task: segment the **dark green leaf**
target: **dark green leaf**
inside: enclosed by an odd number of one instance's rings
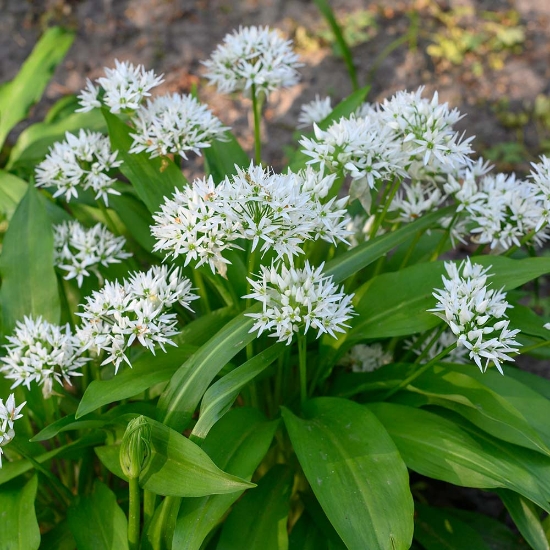
[[[40,550],[74,550],[76,547],[76,543],[72,534],[67,519],[58,524],[52,529],[43,535],[40,546]]]
[[[388,549],[410,548],[413,531],[413,502],[409,487],[407,470],[394,444],[384,428],[369,410],[356,403],[341,398],[317,398],[305,403],[303,408],[306,419],[300,419],[284,408],[283,415],[292,444],[311,487],[327,516],[346,545],[351,548]]]
[[[185,186],[187,182],[180,169],[167,157],[150,159],[148,153],[131,154],[127,152],[132,146],[131,128],[116,116],[103,107],[102,111],[107,123],[112,148],[119,151],[119,157],[123,160],[123,164],[120,168],[121,172],[128,178],[139,196],[152,214],[160,210],[160,205],[164,202],[166,197],[171,197],[176,188],[181,189]]]
[[[230,411],[215,424],[207,435],[202,447],[220,469],[244,479],[250,479],[267,452],[279,422],[267,422],[261,413],[255,409],[238,408]],[[184,548],[188,550],[198,550],[209,533],[220,521],[229,508],[241,495],[243,491],[222,495],[215,495],[199,498],[183,498],[180,508],[173,543],[173,548]]]
[[[0,490],[0,549],[5,550],[37,550],[40,544],[40,533],[35,511],[34,503],[37,490],[37,476],[35,475],[26,483],[16,483],[5,486]]]
[[[50,220],[37,191],[33,186],[29,186],[27,192],[17,208],[4,238],[0,264],[2,283],[0,294],[4,332],[9,334],[17,320],[21,320],[26,315],[35,317],[40,316],[53,323],[58,323],[60,318],[60,307],[57,280],[53,264],[53,234]]]
[[[127,521],[124,513],[117,503],[115,495],[107,486],[96,480],[93,493],[79,497],[69,509],[68,514],[68,522],[76,543],[78,550],[124,550],[128,548],[127,531]]]
[[[59,27],[52,27],[46,31],[38,42],[14,79],[0,87],[0,150],[11,129],[28,115],[30,107],[40,99],[57,66],[61,62],[72,43],[74,38],[74,34]]]
[[[289,467],[282,465],[275,465],[259,482],[255,490],[247,492],[231,512],[224,524],[218,545],[216,550],[234,550],[238,548],[250,550],[286,550],[288,546],[287,521],[290,505],[290,498],[293,482],[293,473]]]
[[[240,168],[246,168],[250,165],[251,161],[231,132],[226,132],[225,136],[228,141],[213,141],[210,147],[203,149],[203,153],[205,157],[206,171],[207,175],[211,175],[216,183],[221,182],[226,176],[230,176],[236,173],[236,166]]]

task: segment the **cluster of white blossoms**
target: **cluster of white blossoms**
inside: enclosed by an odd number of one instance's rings
[[[550,198],[550,173],[545,172],[545,162],[550,165],[544,156],[540,164],[533,164],[534,169],[527,180],[518,180],[514,174],[485,174],[480,178],[477,172],[468,170],[459,178],[450,177],[444,188],[449,195],[453,195],[457,205],[457,212],[463,212],[467,215],[473,242],[480,244],[488,244],[493,253],[501,253],[515,246],[520,246],[526,240],[540,246],[550,238],[550,227],[548,226]]]
[[[322,239],[332,243],[345,240],[350,233],[347,229],[346,197],[341,199],[333,198],[323,203],[334,181],[334,175],[326,176],[321,172],[310,169],[297,173],[277,174],[252,163],[247,170],[238,168],[237,174],[226,178],[216,186],[211,178],[195,180],[192,185],[175,192],[172,198],[166,199],[159,213],[153,216],[156,223],[152,228],[152,233],[157,240],[155,250],[168,251],[174,258],[185,254],[185,265],[196,260],[196,267],[208,263],[212,270],[224,275],[229,260],[223,255],[224,250],[238,248],[237,239],[251,240],[251,251],[258,249],[263,253],[273,251],[280,260],[284,255],[288,258],[304,253],[300,247],[306,240]]]
[[[11,394],[5,402],[0,398],[0,469],[2,466],[2,457],[3,451],[2,447],[8,444],[15,437],[14,422],[22,417],[21,410],[26,403],[26,401],[16,407],[14,394]]]
[[[129,153],[138,153],[144,151],[150,154],[150,158],[172,154],[179,155],[187,160],[187,152],[191,151],[200,156],[202,148],[208,147],[214,139],[223,140],[226,129],[221,122],[205,105],[201,105],[195,98],[190,95],[173,94],[159,97],[147,101],[147,105],[140,108],[132,121],[134,128],[132,133],[133,143]]]
[[[170,338],[178,333],[176,313],[166,313],[176,302],[191,310],[189,303],[199,297],[192,292],[190,280],[181,276],[179,267],[171,271],[165,266],[154,266],[146,272],[134,272],[129,278],[119,282],[107,282],[101,290],[94,291],[83,306],[83,312],[77,314],[83,318],[83,323],[77,330],[76,335],[84,349],[88,349],[97,356],[103,352],[107,355],[101,364],[114,363],[116,374],[123,360],[131,366],[130,361],[126,354],[127,349],[136,341],[154,354],[156,343],[165,351],[165,344],[175,345]]]
[[[23,320],[16,323],[13,335],[6,337],[9,343],[5,345],[7,355],[0,358],[2,365],[0,369],[6,379],[13,380],[12,388],[22,385],[30,389],[30,385],[34,382],[42,386],[45,398],[51,395],[54,381],[71,383],[71,377],[80,376],[80,370],[87,360],[83,355],[83,350],[78,339],[73,335],[68,324],[63,327],[48,322],[41,317],[35,319],[25,316]]]
[[[289,268],[283,264],[279,268],[274,265],[270,267],[261,266],[261,272],[256,279],[248,278],[252,292],[244,297],[257,300],[262,303],[262,312],[245,314],[257,320],[249,332],[258,332],[258,336],[266,331],[270,331],[269,336],[276,337],[279,342],[291,343],[294,335],[303,327],[305,333],[311,328],[318,331],[317,338],[326,332],[336,339],[336,333],[345,331],[344,327],[350,327],[346,323],[354,314],[351,302],[353,294],[347,295],[334,284],[331,276],[323,276],[324,263],[314,269],[307,260],[303,269]]]
[[[116,236],[100,223],[90,228],[86,228],[75,220],[71,220],[54,226],[54,263],[58,268],[67,272],[65,279],[76,279],[78,286],[82,285],[84,278],[90,276],[91,271],[101,280],[101,275],[98,269],[99,265],[106,267],[112,263],[118,263],[127,258],[131,257],[130,253],[124,251],[125,238],[121,236]]]
[[[212,54],[210,59],[203,63],[207,69],[206,76],[210,83],[215,85],[221,93],[230,93],[236,91],[250,92],[254,86],[257,97],[264,92],[267,96],[272,90],[291,86],[297,83],[299,79],[299,75],[296,69],[302,65],[298,60],[298,56],[292,51],[292,42],[281,38],[277,31],[264,27],[240,27],[239,30],[225,36],[224,40]]]
[[[304,136],[300,142],[304,153],[312,158],[309,163],[328,167],[332,171],[347,173],[355,180],[365,180],[372,189],[378,184],[398,177],[402,179],[409,177],[414,182],[442,182],[447,176],[472,163],[469,156],[472,152],[470,145],[472,138],[463,139],[452,127],[462,116],[456,109],[450,110],[446,103],[440,105],[437,92],[430,101],[422,97],[423,87],[414,92],[399,92],[390,99],[376,105],[365,103],[352,115],[333,122],[324,132],[314,125],[315,137],[311,139]],[[312,106],[311,113],[316,114]]]
[[[78,111],[85,112],[105,105],[112,113],[129,112],[136,111],[140,106],[145,98],[151,95],[149,91],[163,82],[162,75],[158,76],[152,71],[146,71],[142,65],[135,66],[128,62],[120,62],[115,59],[115,68],[104,68],[105,76],[97,79],[95,86],[88,78],[87,86],[78,97],[81,107]]]
[[[487,288],[487,273],[491,267],[485,268],[466,259],[458,266],[451,262],[445,262],[445,268],[449,277],[442,276],[444,289],[436,289],[433,295],[438,301],[436,307],[430,310],[446,322],[457,339],[457,345],[467,347],[469,358],[474,360],[483,373],[492,362],[502,374],[501,361],[513,360],[509,354],[517,352],[520,345],[514,338],[520,330],[508,330],[509,320],[505,319],[507,310],[510,306],[506,300],[506,293]]]
[[[298,119],[298,123],[297,128],[305,128],[311,126],[315,123],[321,122],[324,119],[332,112],[331,98],[328,96],[322,99],[317,94],[315,99],[308,103],[302,105],[300,109],[301,109]]]
[[[352,372],[372,372],[392,362],[393,360],[393,354],[382,347],[381,343],[375,343],[370,345],[360,344],[351,347],[339,361],[338,364],[346,368],[351,368]]]
[[[95,194],[96,200],[101,199],[108,205],[108,194],[121,194],[112,187],[115,180],[109,175],[110,171],[120,166],[123,162],[117,158],[117,152],[111,150],[109,139],[99,133],[81,129],[78,136],[66,132],[66,141],[53,143],[45,159],[37,165],[35,172],[36,186],[41,187],[55,187],[54,198],[63,195],[67,201],[78,196],[79,188],[86,190],[91,189]]]

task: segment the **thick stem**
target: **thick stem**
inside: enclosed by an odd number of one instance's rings
[[[129,550],[139,550],[140,532],[140,495],[139,478],[129,478],[129,506],[128,529],[128,536]]]
[[[300,401],[302,405],[307,399],[307,341],[306,336],[300,334],[298,337],[299,368],[300,378]]]
[[[257,95],[256,85],[252,83],[251,89],[254,124],[255,157],[255,163],[259,166],[261,163],[261,113],[262,103],[261,98],[258,98]]]
[[[392,185],[389,195],[385,198],[384,203],[383,209],[379,217],[375,218],[370,234],[370,239],[373,239],[376,235],[384,220],[392,201],[400,186],[401,181],[397,176]]]

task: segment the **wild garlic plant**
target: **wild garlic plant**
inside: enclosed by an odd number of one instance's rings
[[[550,160],[543,156],[526,175],[498,174],[474,152],[474,140],[455,129],[464,115],[424,89],[401,91],[381,102],[367,101],[367,87],[334,106],[328,97],[304,105],[297,123],[306,129],[290,150],[287,167],[279,169],[262,163],[260,125],[262,106],[272,91],[297,84],[300,62],[289,41],[268,27],[245,27],[227,36],[205,63],[205,78],[221,92],[251,97],[254,117],[254,159],[242,149],[225,122],[199,101],[200,95],[160,94],[163,78],[150,69],[121,60],[81,92],[71,120],[94,121],[93,127],[61,134],[48,127],[35,148],[51,143],[31,169],[17,163],[22,145],[11,148],[9,181],[22,190],[14,210],[2,204],[8,225],[0,255],[2,331],[0,422],[0,497],[7,520],[1,540],[27,549],[52,548],[62,539],[64,548],[198,549],[285,548],[332,547],[386,549],[430,548],[424,533],[444,520],[459,533],[463,520],[428,507],[432,493],[422,490],[434,480],[496,492],[529,545],[550,509],[550,437],[544,421],[550,410],[550,383],[514,363],[518,354],[548,359],[550,311],[547,293]],[[188,182],[180,169],[190,153],[204,156],[204,175]],[[489,519],[477,514],[470,530],[482,529]],[[498,537],[519,538],[499,522]],[[48,40],[68,39],[59,29]]]

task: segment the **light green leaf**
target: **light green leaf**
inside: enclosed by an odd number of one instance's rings
[[[188,360],[176,371],[158,402],[158,418],[165,424],[177,430],[183,430],[188,424],[197,406],[211,382],[223,367],[241,350],[250,342],[256,338],[256,334],[249,332],[255,320],[243,314],[247,313],[258,312],[261,306],[257,304],[236,317],[221,329]]]
[[[40,316],[53,323],[58,323],[60,318],[60,307],[56,275],[53,264],[53,234],[50,220],[37,191],[33,186],[29,186],[27,192],[17,208],[4,238],[0,264],[2,283],[0,294],[4,333],[10,333],[17,320],[21,320],[26,315],[35,317]]]
[[[285,349],[285,343],[276,343],[224,376],[210,387],[206,392],[202,400],[199,419],[193,429],[192,435],[200,439],[204,439],[213,425],[228,411],[239,394],[240,390],[271,364]]]
[[[235,165],[241,168],[246,168],[250,165],[251,160],[242,148],[232,133],[228,131],[224,134],[227,141],[220,141],[216,140],[212,142],[210,147],[203,149],[205,160],[206,175],[211,175],[216,183],[221,182],[226,176],[230,176],[236,174],[236,170]]]
[[[5,550],[36,550],[40,545],[40,531],[36,516],[34,503],[37,490],[37,478],[35,474],[26,484],[16,483],[5,486],[0,490],[0,549]]]
[[[407,470],[394,444],[383,426],[368,409],[350,401],[338,398],[317,398],[305,403],[303,408],[306,419],[300,419],[284,408],[283,417],[295,452],[314,493],[330,521],[348,548],[364,548],[385,550],[389,548],[400,549],[410,549],[413,531],[413,502],[409,487]]]
[[[376,415],[389,433],[408,467],[421,474],[461,486],[484,488],[508,488],[525,496],[545,509],[549,510],[550,482],[546,482],[550,477],[550,459],[533,451],[501,442],[490,437],[464,429],[462,424],[450,420],[432,412],[392,403],[375,403],[367,405]]]
[[[541,522],[539,514],[534,504],[517,493],[504,489],[499,489],[495,491],[502,500],[520,533],[534,550],[550,550],[550,545],[546,536],[544,528]]]
[[[257,489],[247,492],[231,512],[224,524],[219,542],[216,550],[233,550],[240,548],[250,550],[288,550],[287,520],[290,507],[290,498],[293,482],[293,474],[290,467],[278,464],[272,467],[266,475],[259,481]]]
[[[28,186],[27,182],[5,171],[0,170],[0,212],[10,219],[17,206],[27,191]]]
[[[57,66],[63,59],[74,39],[74,33],[58,27],[52,27],[46,31],[38,42],[14,79],[0,87],[0,150],[11,129],[28,115],[30,107],[40,99]]]
[[[215,424],[206,437],[202,446],[218,467],[231,474],[249,480],[260,463],[266,455],[278,425],[278,421],[267,422],[264,416],[256,409],[238,408],[230,411]],[[199,498],[187,498],[182,500],[174,534],[173,547],[189,550],[198,550],[205,539],[211,531],[221,520],[229,508],[241,495],[243,491],[222,495],[215,495]]]
[[[214,494],[221,494],[244,490],[255,485],[235,476],[226,473],[219,469],[205,452],[190,440],[174,430],[148,417],[147,421],[151,428],[151,453],[140,474],[140,486],[159,495],[172,496],[199,497]]]
[[[115,494],[103,483],[96,480],[93,493],[86,495],[80,496],[68,511],[68,520],[70,528],[79,550],[124,550],[128,548],[127,529],[127,521],[124,513],[117,503]]]
[[[160,205],[164,203],[165,198],[173,195],[175,188],[182,189],[187,183],[180,169],[167,157],[150,159],[147,153],[132,154],[128,153],[133,141],[130,134],[133,130],[115,115],[111,114],[107,109],[103,108],[102,111],[107,123],[112,148],[118,151],[119,158],[123,160],[120,170],[129,180],[139,196],[152,214],[160,210]]]

